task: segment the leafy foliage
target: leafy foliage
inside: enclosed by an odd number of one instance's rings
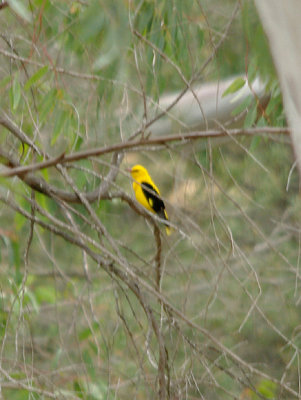
[[[0,152],[3,171],[57,159],[52,165],[1,180],[0,198],[1,202],[1,277],[0,308],[2,393],[4,397],[12,399],[43,398],[93,399],[212,398],[212,392],[219,398],[271,399],[284,392],[283,398],[298,398],[300,341],[299,326],[300,281],[300,204],[298,182],[288,137],[284,135],[239,137],[232,134],[230,122],[243,128],[280,128],[286,125],[279,86],[262,28],[252,2],[175,0],[87,1],[12,0],[0,12],[0,125],[1,133]],[[211,138],[205,129],[203,138],[183,140],[184,132],[195,128],[179,115],[167,125],[163,122],[173,108],[162,101],[163,95],[172,92],[191,94],[194,99],[196,85],[236,75],[223,94],[223,101],[240,95],[245,87],[251,90],[224,123],[217,121],[219,138]],[[174,230],[172,238],[165,238],[159,222],[137,207],[130,196],[131,180],[125,168],[138,162],[148,167],[163,196]],[[162,140],[152,145],[154,122],[161,123],[166,131]],[[66,163],[65,157],[96,149],[108,150],[99,156],[88,154]],[[265,103],[253,91],[256,78],[265,84]],[[176,142],[164,140],[176,133],[176,123],[182,127]],[[217,83],[215,107],[221,94]],[[109,148],[120,144],[119,152]]]

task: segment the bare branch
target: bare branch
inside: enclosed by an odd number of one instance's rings
[[[173,135],[157,138],[150,138],[137,141],[131,141],[123,143],[119,143],[108,146],[76,152],[69,155],[64,155],[63,158],[58,161],[58,157],[53,158],[46,161],[28,166],[17,167],[0,173],[0,176],[7,177],[15,176],[25,174],[29,172],[33,172],[41,169],[59,164],[63,164],[89,158],[95,156],[100,156],[106,154],[130,150],[132,151],[139,148],[156,145],[164,145],[175,142],[184,142],[208,138],[214,138],[232,136],[250,136],[266,134],[277,135],[288,135],[290,132],[289,128],[263,127],[265,128],[237,129],[228,129],[226,132],[224,129],[218,130],[210,130],[202,132],[193,132]]]

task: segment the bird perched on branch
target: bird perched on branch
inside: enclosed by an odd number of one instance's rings
[[[129,171],[133,179],[133,187],[137,201],[144,207],[148,210],[156,214],[165,221],[168,221],[168,217],[163,200],[160,196],[159,190],[154,183],[147,170],[143,166],[139,165],[134,165]],[[171,235],[171,229],[166,222],[162,222],[166,224],[166,231],[167,235]]]

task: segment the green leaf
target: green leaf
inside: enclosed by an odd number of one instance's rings
[[[251,84],[258,75],[258,71],[257,64],[254,60],[255,59],[252,59],[249,64],[248,67],[248,74],[247,72],[248,78],[248,82]]]
[[[250,19],[251,11],[251,7],[249,3],[250,2],[243,2],[242,9],[242,25],[249,42],[251,40],[253,31],[252,28],[252,22]]]
[[[40,286],[35,289],[35,295],[38,303],[40,304],[44,302],[46,303],[55,304],[57,297],[55,288],[51,286]]]
[[[86,41],[94,39],[103,31],[105,24],[105,14],[99,5],[99,2],[94,0],[89,5],[86,9],[81,15],[79,22],[79,33],[81,40]]]
[[[49,182],[49,170],[46,168],[45,168],[40,171],[43,177],[46,182]]]
[[[197,30],[198,35],[197,38],[198,36],[198,41],[199,49],[201,49],[203,47],[204,43],[205,36],[204,31],[204,30],[199,27],[198,32]]]
[[[208,152],[207,149],[202,149],[204,150],[201,150],[199,155],[199,159],[202,165],[206,167],[207,169],[209,160],[208,156]]]
[[[78,135],[75,140],[75,144],[74,145],[75,147],[75,151],[79,151],[83,142],[83,138],[82,137]]]
[[[258,392],[268,399],[274,399],[275,397],[277,386],[274,382],[267,380],[262,380],[257,388]]]
[[[91,329],[88,327],[86,328],[85,328],[79,333],[78,337],[80,341],[82,341],[86,339],[90,336],[92,335]]]
[[[255,123],[257,115],[257,108],[255,103],[253,106],[248,112],[245,119],[244,124],[244,128],[248,128],[252,126]]]
[[[41,103],[40,110],[40,121],[43,122],[48,114],[54,107],[57,99],[56,97],[57,93],[57,89],[53,88],[46,94],[46,95]]]
[[[88,350],[84,350],[83,353],[83,359],[85,363],[87,371],[88,371],[89,377],[90,377],[92,381],[95,381],[97,379],[96,375],[95,368],[92,357],[91,356]]]
[[[27,221],[27,218],[21,214],[19,213],[15,213],[14,220],[16,230],[19,232],[23,227]]]
[[[11,263],[12,267],[13,265],[17,267],[18,269],[20,266],[20,259],[19,242],[17,241],[11,241],[11,255],[10,253],[11,259]]]
[[[19,16],[28,22],[32,22],[31,14],[30,13],[26,7],[25,8],[24,2],[23,2],[19,0],[8,0],[8,3],[11,9]]]
[[[64,110],[60,110],[56,118],[54,129],[51,141],[51,146],[53,146],[56,142],[59,135],[63,129],[65,123],[69,116],[69,112],[68,112]]]
[[[92,331],[90,327],[87,327],[80,331],[79,333],[78,338],[81,342],[82,341],[86,339],[92,335]],[[98,325],[95,321],[92,325],[94,330],[96,330],[98,329]]]
[[[25,91],[26,90],[30,89],[32,85],[36,83],[45,75],[48,70],[48,66],[45,66],[41,68],[29,78],[24,86]]]
[[[250,152],[254,152],[255,150],[258,146],[261,141],[262,138],[259,136],[254,136],[251,141],[250,148],[249,147]]]
[[[222,97],[224,97],[229,94],[237,92],[238,90],[244,86],[246,82],[244,78],[238,77],[240,78],[235,79],[225,91],[223,92]]]
[[[27,221],[27,218],[20,213],[15,213],[14,218],[14,225],[17,232],[19,233]],[[19,195],[16,199],[18,203],[19,206],[23,209],[28,212],[30,212],[31,209],[29,204],[24,197],[20,196]]]
[[[22,400],[35,399],[35,397],[33,397],[33,393],[32,391],[28,391],[24,389],[19,388],[17,389],[5,389],[4,387],[3,394],[3,398],[7,399]]]
[[[249,95],[231,112],[231,115],[234,116],[239,114],[248,108],[253,100],[253,96],[251,95]]]
[[[19,104],[21,97],[21,87],[19,81],[19,74],[17,73],[14,78],[12,88],[13,103],[12,107],[14,111],[16,110]]]
[[[73,384],[74,391],[75,391],[77,396],[81,398],[83,398],[83,390],[81,386],[78,381],[74,381]]]
[[[268,123],[266,119],[262,116],[257,122],[256,125],[258,127],[263,127],[268,126]]]

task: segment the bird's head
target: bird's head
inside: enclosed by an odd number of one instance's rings
[[[142,178],[147,176],[149,175],[146,169],[141,165],[137,165],[139,164],[135,165],[128,171],[130,172],[133,179],[137,181],[141,180]]]

